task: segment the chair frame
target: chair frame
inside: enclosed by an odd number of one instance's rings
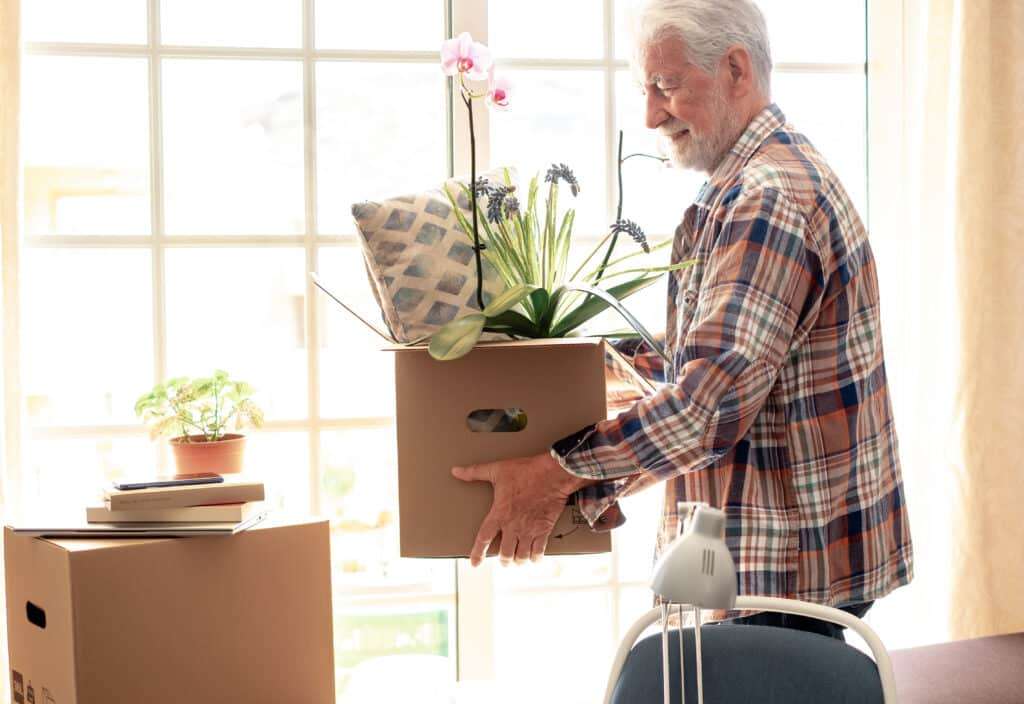
[[[796,600],[768,597],[742,596],[736,598],[735,609],[743,610],[768,611],[805,616],[847,627],[858,634],[869,646],[880,676],[884,704],[897,704],[896,687],[891,661],[887,650],[877,634],[861,619],[849,613],[836,608]],[[611,704],[613,693],[628,655],[644,630],[661,619],[661,607],[655,607],[638,618],[623,637],[613,662],[606,689],[604,704]]]

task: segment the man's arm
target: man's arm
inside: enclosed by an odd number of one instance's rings
[[[765,187],[741,194],[725,215],[715,246],[708,256],[692,322],[677,356],[680,368],[676,379],[652,396],[641,400],[613,420],[600,422],[554,444],[552,454],[568,472],[582,478],[602,480],[579,491],[581,509],[592,525],[619,497],[645,485],[704,468],[729,451],[744,436],[763,405],[795,340],[807,332],[816,318],[825,286],[821,259],[813,242],[806,235],[806,224],[800,211],[779,191]]]

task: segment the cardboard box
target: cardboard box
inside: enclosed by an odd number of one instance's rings
[[[450,476],[450,467],[532,455],[547,450],[553,442],[609,416],[605,357],[610,349],[602,339],[572,338],[507,342],[481,343],[462,359],[440,362],[433,359],[424,347],[394,347],[396,375],[400,550],[403,557],[467,557],[482,521],[491,507],[492,487],[486,483],[465,483]],[[592,532],[576,507],[566,507],[549,540],[546,553],[556,555],[608,552],[611,546],[610,532]],[[519,408],[526,414],[526,426],[519,432],[473,432],[467,420],[473,411]]]
[[[109,704],[113,702],[143,702],[153,704],[335,702],[328,522],[270,520],[236,536],[168,539],[42,539],[16,535],[7,527],[4,534],[8,635],[13,702],[24,704]]]

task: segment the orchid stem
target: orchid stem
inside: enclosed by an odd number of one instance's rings
[[[617,170],[618,186],[618,195],[616,217],[616,224],[621,220],[623,204],[623,190],[622,167],[624,159],[622,158],[623,144],[623,131],[619,129]],[[616,244],[619,233],[617,230],[613,235],[601,264],[598,270],[594,283],[595,285],[601,280]]]
[[[481,311],[486,307],[483,298],[483,279],[481,245],[479,240],[476,185],[476,166],[475,162],[476,148],[473,111],[472,106],[472,96],[468,97],[463,92],[463,98],[467,108],[469,121],[471,162],[470,189],[470,194],[472,217],[472,234],[474,242],[474,251],[477,273],[477,301]]]

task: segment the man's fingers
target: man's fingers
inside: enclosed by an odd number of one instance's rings
[[[479,530],[470,554],[470,560],[473,567],[478,566],[484,558],[491,543],[498,534],[498,526],[486,518]]]
[[[540,560],[546,552],[547,536],[539,536],[533,540],[530,552],[530,559],[535,562]]]
[[[518,542],[516,534],[503,529],[499,554],[502,564],[506,565],[510,562],[515,559],[516,547]]]
[[[519,564],[523,563],[530,559],[531,555],[532,540],[526,536],[521,536],[517,543],[515,555],[515,562]]]
[[[488,465],[469,465],[465,466],[454,466],[451,471],[452,475],[458,479],[469,482],[474,481],[492,481],[492,475]]]

